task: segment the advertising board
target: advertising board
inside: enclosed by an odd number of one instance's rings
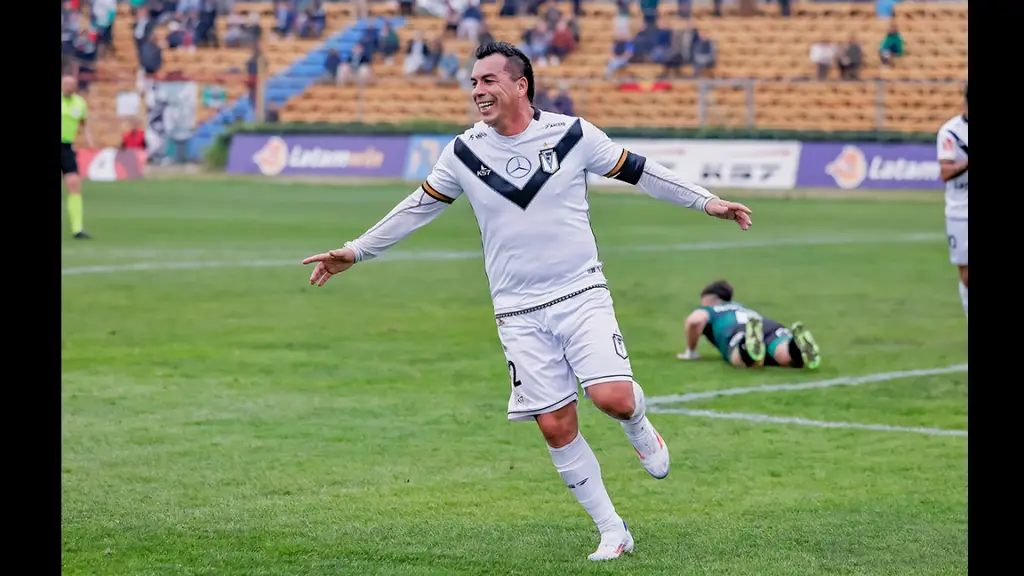
[[[790,141],[627,139],[614,140],[631,151],[656,161],[670,169],[683,180],[711,188],[790,189],[795,187],[801,147],[800,142]],[[590,182],[597,185],[610,184],[626,186],[622,182],[605,179],[598,175],[590,174]]]
[[[903,190],[920,190],[943,189],[943,184],[939,177],[940,168],[936,159],[936,147],[928,144],[898,144],[805,143],[802,147],[796,184],[799,187],[819,188]]]
[[[261,174],[265,176],[294,175],[401,177],[405,168],[408,138],[404,136],[352,136],[237,134],[232,138],[226,172],[238,174]]]

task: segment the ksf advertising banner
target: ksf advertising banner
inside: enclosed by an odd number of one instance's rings
[[[445,146],[453,139],[454,135],[449,136],[427,135],[414,135],[409,139],[409,143],[405,169],[403,177],[406,180],[420,182],[426,178],[436,163]]]
[[[801,147],[799,142],[787,141],[720,140],[614,139],[629,150],[664,165],[678,175],[682,180],[696,183],[709,188],[789,189],[795,187]],[[625,184],[618,181],[606,179],[592,173],[589,180],[593,184]]]
[[[939,177],[940,168],[936,158],[936,147],[928,144],[893,144],[805,143],[802,147],[800,163],[796,185],[800,187],[853,189],[910,190],[927,190],[944,188]]]
[[[110,181],[140,179],[143,177],[147,157],[145,150],[122,150],[115,148],[110,147],[101,149],[78,149],[76,156],[80,175],[89,181]]]
[[[261,174],[266,176],[289,175],[360,176],[397,178],[403,175],[408,147],[408,138],[403,136],[344,136],[236,134],[232,139],[226,172],[240,174]]]

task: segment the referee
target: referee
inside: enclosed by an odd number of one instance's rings
[[[67,208],[74,238],[79,239],[90,238],[84,230],[83,217],[83,201],[81,191],[81,179],[79,175],[76,154],[74,147],[79,128],[85,126],[87,114],[87,105],[85,99],[76,93],[77,79],[72,75],[64,75],[62,79],[62,112],[61,117],[62,149],[61,164],[62,176],[68,190]],[[94,148],[91,132],[86,127],[85,136],[89,147]]]

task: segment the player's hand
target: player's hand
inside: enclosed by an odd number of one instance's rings
[[[727,220],[735,220],[742,230],[746,230],[753,224],[750,217],[751,211],[749,208],[742,204],[719,199],[713,199],[708,201],[705,207],[705,211],[710,215]]]
[[[305,265],[317,263],[309,279],[310,284],[318,286],[323,286],[329,278],[343,272],[355,264],[355,253],[352,248],[345,247],[305,258],[302,262]]]
[[[682,360],[691,360],[698,359],[701,357],[699,353],[695,350],[688,350],[683,353],[677,354],[677,359]]]

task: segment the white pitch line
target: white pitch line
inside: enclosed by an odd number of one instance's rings
[[[858,429],[891,432],[904,432],[938,436],[952,436],[967,437],[969,433],[965,430],[956,430],[916,427],[904,427],[875,424],[821,421],[790,417],[780,417],[760,414],[730,413],[707,410],[696,410],[681,408],[659,408],[654,412],[669,414],[674,414],[721,419],[729,419],[765,423],[789,424],[827,428],[839,428]]]
[[[889,372],[800,383],[766,385],[673,395],[651,397],[646,400],[648,405],[674,404],[703,399],[752,393],[790,391],[823,388],[835,386],[849,386],[907,378],[938,375],[960,372],[965,372],[969,369],[967,363],[939,368]]]
[[[602,252],[697,251],[744,248],[758,248],[801,245],[877,244],[929,242],[944,238],[940,233],[916,233],[887,237],[862,238],[850,237],[802,237],[757,241],[711,242],[637,246],[612,246]],[[70,267],[61,269],[61,275],[80,275],[124,272],[170,270],[193,270],[219,268],[300,266],[301,258],[292,260],[247,260],[239,258],[229,260],[213,261],[150,262]],[[407,252],[395,251],[370,261],[430,261],[461,260],[481,258],[482,254],[476,251],[443,251]]]

